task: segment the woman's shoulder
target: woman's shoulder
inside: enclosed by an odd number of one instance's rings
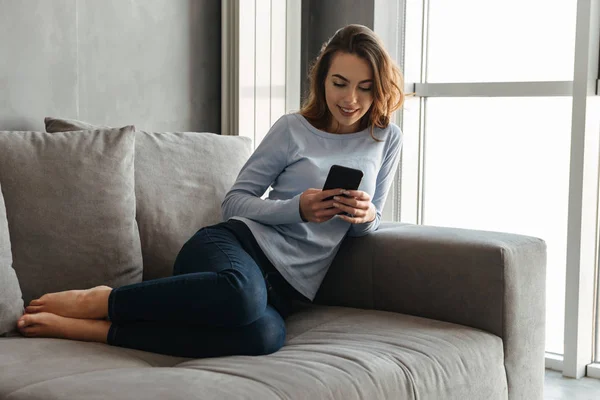
[[[305,123],[306,122],[300,114],[294,113],[287,113],[280,116],[272,125],[268,135],[278,139],[279,140],[285,140],[290,145],[303,139],[300,138],[307,137],[306,132],[308,129]]]
[[[285,121],[288,130],[292,136],[305,137],[307,133],[313,132],[313,133],[320,131],[312,125],[300,112],[292,112],[284,114],[281,118],[280,116],[280,121]]]
[[[290,124],[289,118],[289,114],[283,114],[272,124],[271,129],[282,130],[287,130],[289,127],[289,122]]]
[[[399,126],[393,122],[390,122],[388,126],[395,132],[399,135],[402,135],[402,132]]]
[[[297,112],[289,112],[291,113],[284,114],[281,118],[285,118],[287,122],[290,126],[307,128],[306,127],[306,123],[308,122],[304,116],[301,113]]]
[[[398,143],[402,141],[402,137],[403,135],[402,131],[399,126],[392,122],[391,122],[384,128],[377,128],[380,132],[384,139],[384,140],[388,141],[393,144],[394,143]]]
[[[301,118],[301,114],[297,112],[289,112],[284,114],[283,114],[277,119],[275,123],[283,123],[288,124]]]
[[[297,130],[302,127],[304,127],[303,121],[303,117],[299,113],[290,113],[282,114],[272,126],[272,129],[281,130],[288,132]]]

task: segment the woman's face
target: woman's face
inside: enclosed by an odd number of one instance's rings
[[[373,102],[372,88],[373,84],[373,72],[367,61],[353,54],[338,52],[333,56],[325,83],[325,94],[327,106],[333,117],[329,128],[329,132],[344,133],[351,133],[359,131],[360,119],[367,113]]]

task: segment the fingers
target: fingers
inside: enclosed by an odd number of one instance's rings
[[[357,200],[369,202],[371,201],[371,198],[369,194],[363,191],[357,190],[346,190],[344,194],[347,196],[357,199]]]
[[[329,189],[331,190],[327,190],[321,191],[321,193],[317,195],[319,200],[321,201],[329,197],[332,197],[336,195],[340,195],[343,193],[343,189]]]
[[[333,217],[341,212],[340,210],[332,206],[332,207],[325,209],[314,211],[312,221],[315,222],[320,223],[325,222],[333,218]]]
[[[366,214],[366,210],[352,207],[337,202],[333,204],[335,208],[343,212],[350,214],[355,218],[360,218],[364,217],[367,213]]]
[[[331,207],[327,208],[324,209],[320,211],[316,211],[314,215],[318,218],[331,217],[338,214],[342,212],[337,208],[332,205]]]
[[[365,192],[357,190],[351,190],[347,191],[343,189],[320,190],[311,188],[306,190],[301,198],[301,203],[300,207],[304,220],[310,222],[326,222],[335,216],[345,212],[353,215],[357,219],[364,219],[368,212],[370,205],[370,196]]]
[[[335,206],[335,204],[340,204],[360,210],[366,210],[369,208],[370,202],[368,201],[360,201],[354,198],[350,198],[343,196],[334,196],[332,206]]]

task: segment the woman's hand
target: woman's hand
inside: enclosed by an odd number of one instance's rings
[[[339,210],[349,214],[352,216],[340,215],[339,217],[348,222],[355,224],[365,223],[373,221],[376,217],[376,209],[369,194],[365,192],[357,190],[342,191],[342,195],[335,196],[333,206]]]
[[[342,212],[342,211],[333,205],[335,201],[333,199],[324,201],[325,199],[342,194],[342,189],[333,189],[324,191],[320,189],[315,189],[311,188],[302,193],[300,197],[300,212],[302,219],[306,222],[315,222],[319,223],[328,221],[336,215]]]

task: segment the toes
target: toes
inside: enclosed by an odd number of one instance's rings
[[[43,307],[41,306],[29,306],[25,308],[25,312],[31,314],[35,313],[39,313],[39,312],[43,311]]]
[[[26,327],[30,325],[30,319],[26,316],[25,315],[18,319],[17,325],[19,330],[25,329]]]
[[[24,328],[26,328],[36,324],[40,323],[38,316],[38,314],[24,314],[18,321],[17,325],[19,329]]]
[[[28,326],[30,327],[20,328],[19,330],[22,335],[28,337],[34,337],[38,335],[38,327],[36,326]]]

